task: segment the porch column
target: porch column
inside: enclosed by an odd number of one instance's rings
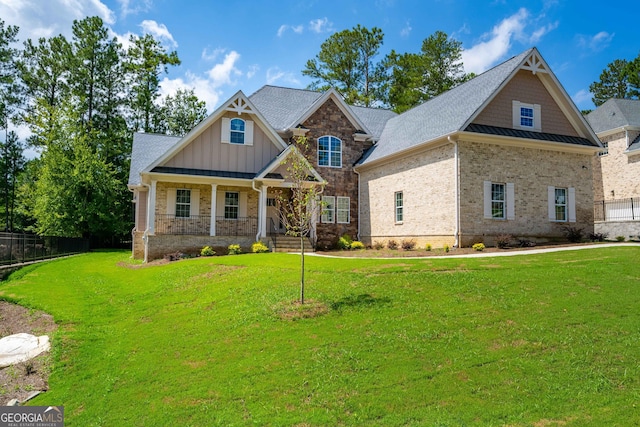
[[[259,217],[258,219],[260,224],[259,226],[260,238],[266,238],[267,234],[267,203],[268,187],[263,185],[259,194]]]
[[[153,235],[155,232],[155,220],[156,198],[156,192],[157,180],[153,180],[151,183],[150,189],[148,193],[147,221],[147,227],[149,234]]]
[[[211,184],[212,189],[211,190],[211,201],[210,224],[210,236],[216,236],[216,212],[217,190],[217,184]]]

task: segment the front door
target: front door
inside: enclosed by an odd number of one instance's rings
[[[270,233],[282,234],[286,233],[286,228],[280,219],[280,218],[276,204],[275,196],[269,195],[267,199],[267,227]]]

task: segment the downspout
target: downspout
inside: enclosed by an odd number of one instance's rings
[[[448,141],[454,144],[454,150],[455,180],[456,184],[455,189],[455,204],[456,202],[455,216],[454,247],[459,248],[460,246],[459,238],[460,228],[460,193],[459,170],[459,152],[458,141],[450,136],[448,136]]]
[[[361,232],[360,228],[361,220],[360,222],[361,210],[361,198],[360,179],[360,175],[358,171],[354,168],[354,172],[357,174],[358,178],[358,187],[357,185],[358,191],[357,198],[358,214],[357,235],[356,240],[360,242],[360,232]]]
[[[262,239],[260,239],[262,232],[262,219],[264,214],[263,209],[263,204],[262,189],[260,189],[260,190],[255,187],[256,181],[252,179],[252,189],[257,192],[259,196],[258,201],[259,206],[258,213],[258,221],[257,232],[255,241],[258,242]]]

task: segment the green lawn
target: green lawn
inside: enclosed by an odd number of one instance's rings
[[[29,403],[35,405],[65,405],[66,426],[242,426],[246,425],[297,426],[355,425],[380,426],[459,426],[463,425],[526,426],[593,426],[636,425],[640,424],[640,248],[633,246],[494,258],[413,259],[381,260],[307,258],[307,298],[327,304],[328,312],[312,319],[284,320],[277,315],[283,303],[298,298],[299,256],[287,254],[266,254],[202,258],[137,269],[117,265],[131,263],[128,252],[100,252],[44,263],[21,270],[0,285],[0,297],[51,313],[62,328],[53,340],[54,362],[49,391]]]

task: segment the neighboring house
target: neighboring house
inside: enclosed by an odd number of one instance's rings
[[[604,145],[604,149],[594,160],[595,232],[607,234],[610,239],[619,236],[636,239],[640,238],[640,100],[620,99],[610,99],[587,115],[587,120]]]
[[[493,245],[496,235],[509,234],[520,239],[543,240],[562,238],[564,225],[593,230],[592,156],[602,148],[598,140],[535,47],[420,106],[399,115],[387,110],[348,106],[336,90],[321,92],[265,86],[249,97],[238,92],[183,138],[143,134],[134,135],[129,185],[136,203],[136,225],[134,231],[134,257],[152,259],[174,251],[194,252],[205,245],[220,246],[236,243],[246,246],[258,238],[273,246],[272,236],[283,231],[272,206],[276,192],[289,186],[281,160],[297,153],[288,146],[294,136],[307,136],[311,146],[308,158],[314,169],[314,180],[325,182],[322,198],[325,206],[310,237],[319,248],[332,247],[344,233],[370,244],[380,241],[413,239],[419,244],[467,246],[480,241]]]

